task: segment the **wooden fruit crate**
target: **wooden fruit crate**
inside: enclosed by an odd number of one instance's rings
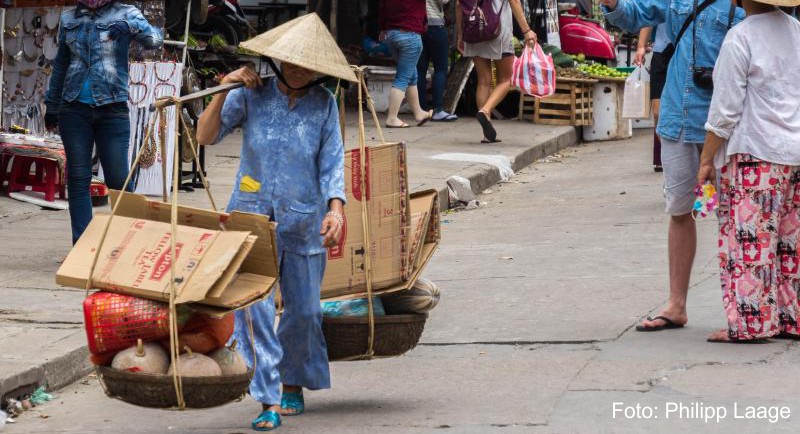
[[[592,89],[597,80],[557,78],[556,93],[548,98],[537,98],[523,94],[520,99],[519,114],[519,120],[528,120],[538,124],[555,125],[588,126],[593,124],[593,114]]]

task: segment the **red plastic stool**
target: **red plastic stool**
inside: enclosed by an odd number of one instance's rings
[[[2,188],[5,182],[8,172],[9,163],[12,159],[12,155],[7,154],[3,153],[0,153],[0,188]]]
[[[51,202],[55,200],[56,191],[61,199],[65,199],[65,186],[61,178],[59,171],[58,162],[44,158],[18,155],[14,157],[11,167],[11,171],[8,182],[8,192],[10,193],[18,191],[29,190],[36,192],[41,192],[45,194],[45,200]],[[31,173],[34,166],[35,172]]]

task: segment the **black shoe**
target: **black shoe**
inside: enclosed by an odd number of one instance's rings
[[[659,173],[663,172],[663,170],[662,166],[658,165],[654,165],[653,170],[655,171],[653,172]]]
[[[497,135],[496,131],[487,115],[483,112],[479,111],[476,116],[482,128],[485,139],[492,143],[496,141]]]

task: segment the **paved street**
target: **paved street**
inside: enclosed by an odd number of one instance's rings
[[[800,397],[797,392],[800,355],[797,344],[783,341],[743,346],[705,343],[706,335],[724,325],[715,258],[715,218],[700,223],[698,252],[689,302],[690,324],[684,330],[637,334],[632,327],[641,317],[657,309],[666,300],[666,218],[663,212],[660,174],[653,173],[649,161],[649,131],[632,140],[584,145],[526,167],[507,183],[493,186],[481,198],[486,207],[443,215],[443,242],[425,275],[440,284],[444,297],[429,321],[420,346],[402,358],[332,364],[334,389],[307,394],[307,414],[286,419],[279,433],[415,434],[420,433],[554,433],[797,432],[800,427]],[[247,433],[259,406],[249,399],[213,410],[179,412],[146,410],[105,398],[96,379],[90,378],[56,392],[57,400],[25,414],[6,433],[165,433],[222,434]],[[748,406],[787,406],[793,415],[788,421],[741,419]],[[16,280],[20,292],[52,278],[52,274],[3,275],[4,280]],[[63,231],[63,220],[52,224],[43,218],[41,234],[31,235],[30,244],[47,243],[58,225]],[[624,418],[624,406],[637,407],[653,410],[652,419]],[[34,250],[18,248],[31,263],[52,268],[53,258],[39,258]],[[702,417],[719,406],[727,412],[723,418],[704,421]],[[36,291],[37,302],[46,303],[65,296]],[[69,317],[63,326],[76,328],[73,314],[48,312]],[[678,405],[686,406],[685,417],[666,411]],[[73,295],[72,311],[79,311],[80,290]]]

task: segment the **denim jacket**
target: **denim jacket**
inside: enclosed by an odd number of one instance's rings
[[[229,92],[220,115],[221,127],[217,142],[238,127],[243,128],[243,143],[240,163],[232,195],[227,209],[268,215],[277,222],[278,249],[302,255],[324,254],[323,238],[319,233],[324,216],[332,199],[345,201],[344,164],[344,147],[340,129],[338,108],[332,93],[320,86],[313,87],[289,109],[289,99],[277,87],[277,80],[272,78],[256,89],[239,88]]]
[[[705,125],[711,101],[712,91],[695,87],[692,77],[692,55],[693,27],[697,25],[695,67],[713,67],[727,32],[731,4],[730,0],[717,0],[702,12],[688,28],[679,42],[669,66],[665,85],[661,98],[661,106],[657,131],[659,135],[669,140],[676,141],[682,137],[686,143],[703,143],[705,139]],[[616,10],[610,12],[604,8],[605,15],[610,23],[629,32],[637,32],[640,28],[665,23],[669,40],[674,41],[684,22],[691,15],[694,5],[694,0],[619,0]],[[745,15],[741,8],[736,8],[733,25],[744,19]]]
[[[163,37],[160,31],[148,23],[142,14],[136,7],[114,2],[92,11],[80,4],[75,8],[62,12],[58,34],[59,48],[54,61],[53,70],[46,98],[47,112],[57,113],[62,101],[72,102],[76,100],[85,81],[90,78],[92,94],[97,106],[128,101],[128,63],[130,38],[120,38],[113,40],[109,38],[109,28],[113,23],[122,21],[127,23],[131,31],[131,37],[147,48],[156,48],[162,45]]]

